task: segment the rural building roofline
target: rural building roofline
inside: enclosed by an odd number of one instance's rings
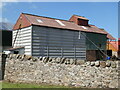
[[[74,22],[62,19],[55,18],[43,16],[36,15],[34,14],[22,13],[22,14],[35,16],[40,17],[52,19],[56,20],[60,20],[70,22],[74,23]]]
[[[15,30],[27,27],[34,25],[38,26],[49,27],[63,29],[71,30],[80,31],[94,33],[105,34],[110,34],[108,33],[107,32],[100,29],[94,25],[88,24],[87,26],[81,25],[76,24],[76,23],[71,20],[72,21],[68,20],[65,20],[54,18],[42,16],[40,16],[32,14],[25,13],[21,13],[21,14],[16,23],[13,29]],[[71,16],[76,18],[75,19],[81,18],[87,20],[89,19],[86,18],[81,16],[75,15]],[[42,22],[43,23],[41,23],[36,20],[40,19]],[[112,37],[110,35],[109,35],[110,37],[111,39]],[[55,21],[58,20],[59,20],[59,22]],[[61,25],[62,24],[64,25]]]

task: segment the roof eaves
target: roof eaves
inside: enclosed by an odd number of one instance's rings
[[[49,26],[45,26],[41,25],[31,24],[34,26],[38,26],[51,28],[64,29],[68,30],[79,31],[89,33],[94,33],[108,35],[105,33],[93,32],[81,30],[72,29],[64,28],[55,27]]]
[[[15,24],[12,29],[14,30],[14,28],[18,22],[22,14],[23,13],[21,13]]]
[[[21,49],[25,47],[17,47],[15,48],[10,48],[7,50],[13,51],[11,50]]]

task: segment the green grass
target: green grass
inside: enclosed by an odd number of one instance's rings
[[[65,86],[53,86],[53,85],[45,85],[45,84],[40,84],[40,85],[37,85],[37,84],[10,83],[10,82],[2,82],[2,83],[0,82],[0,86],[1,86],[1,84],[2,84],[2,88],[4,89],[4,88],[9,88],[10,90],[13,90],[13,89],[10,89],[10,88],[48,88],[48,90],[54,90],[52,88],[59,88],[57,90],[68,90],[68,88],[69,88],[69,90],[118,90],[118,89],[102,89],[102,88],[90,88],[90,89],[86,89],[86,88],[65,87]],[[40,89],[40,90],[43,90],[43,89]],[[1,90],[1,87],[0,87]],[[22,89],[19,89],[22,90]],[[70,89],[70,88],[72,88]],[[51,88],[51,89],[50,89]],[[61,88],[62,88],[62,89]],[[64,89],[63,89],[64,88]]]
[[[3,82],[2,83],[2,88],[70,88],[68,87],[63,86],[59,86],[45,85],[41,85],[33,84],[29,84],[17,83]],[[1,84],[1,83],[0,82],[0,84]]]

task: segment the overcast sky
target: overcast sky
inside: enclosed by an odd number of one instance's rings
[[[0,15],[2,15],[0,19],[0,22],[2,18],[5,22],[6,21],[10,22],[14,24],[18,18],[20,14],[20,13],[25,12],[23,13],[28,13],[37,15],[51,17],[55,18],[68,20],[73,14],[74,14],[78,15],[83,16],[89,19],[89,23],[98,26],[100,28],[104,28],[106,30],[116,38],[118,37],[118,2],[55,2],[57,3],[49,2],[44,2],[46,3],[40,2],[33,2],[30,0],[29,1],[31,2],[18,2],[18,0],[11,0],[15,2],[10,2],[2,3],[2,5],[0,5],[0,8],[2,8],[2,11]],[[4,0],[6,1],[8,0]],[[95,0],[91,0],[93,1]]]

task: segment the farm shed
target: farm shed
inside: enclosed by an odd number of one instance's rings
[[[94,25],[89,25],[88,21],[90,21],[84,17],[74,15],[69,19],[71,20],[63,20],[54,18],[39,16],[30,14],[22,13],[18,19],[13,29],[13,48],[18,47],[24,47],[25,53],[25,54],[40,57],[38,56],[45,57],[63,57],[81,59],[94,59],[94,60],[98,58],[91,58],[97,55],[96,54],[92,55],[92,53],[90,54],[89,52],[93,50],[94,51],[98,50],[98,46],[101,50],[105,51],[106,49],[106,42],[108,37],[109,39],[107,32],[102,30],[98,28]],[[87,55],[89,55],[89,58],[87,58]],[[88,54],[86,53],[87,51],[88,53]]]
[[[7,22],[0,22],[0,40],[1,38],[0,43],[0,50],[1,52],[7,49],[12,47],[12,31],[13,25]]]

